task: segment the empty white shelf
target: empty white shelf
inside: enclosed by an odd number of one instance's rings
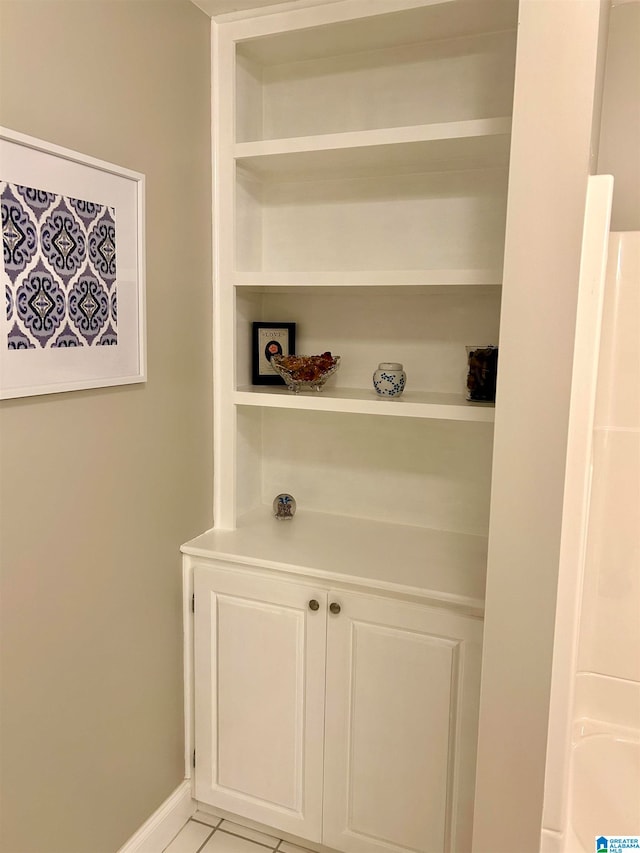
[[[360,177],[384,174],[400,174],[468,168],[506,167],[508,163],[511,125],[511,118],[492,118],[399,127],[240,143],[235,145],[235,157],[238,165],[267,180],[308,180],[324,177]]]

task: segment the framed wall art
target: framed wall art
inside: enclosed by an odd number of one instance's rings
[[[290,355],[295,354],[295,323],[259,322],[254,322],[252,340],[252,384],[285,385],[284,381],[275,371],[270,362],[273,355]]]
[[[144,262],[144,175],[0,127],[0,192],[3,250],[1,274],[6,303],[0,314],[0,399],[142,382],[146,381]]]

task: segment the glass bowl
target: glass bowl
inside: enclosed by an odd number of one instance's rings
[[[292,355],[287,356],[281,355],[276,355],[271,358],[271,364],[278,375],[282,377],[289,389],[296,393],[306,389],[317,391],[321,391],[327,379],[337,371],[340,363],[340,356],[332,356],[331,352],[326,352],[321,355],[308,356]]]

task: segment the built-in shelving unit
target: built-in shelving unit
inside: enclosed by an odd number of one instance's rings
[[[549,705],[552,629],[567,526],[559,518],[572,431],[567,432],[582,218],[597,109],[607,9],[596,3],[542,3],[531,0],[307,0],[217,17],[212,23],[212,88],[214,153],[214,527],[184,546],[187,696],[194,685],[196,715],[187,704],[186,774],[197,749],[196,799],[286,834],[298,843],[351,853],[464,853],[476,849],[532,847],[540,840],[540,813],[547,829],[562,830],[562,814],[549,806],[543,758],[563,734]],[[251,385],[251,322],[296,322],[298,353],[331,351],[343,360],[321,395]],[[468,404],[464,398],[467,346],[501,345],[496,406]],[[376,398],[370,377],[380,361],[402,361],[409,377],[404,397],[389,401]],[[295,495],[298,513],[290,523],[273,519],[272,499],[283,491]],[[534,748],[519,760],[523,719]],[[486,631],[483,626],[486,561],[490,572]],[[523,767],[528,779],[527,797],[520,796]]]
[[[386,537],[398,544],[416,528],[426,534],[417,561],[426,568],[436,559],[465,571],[463,551],[452,549],[450,559],[429,544],[453,536],[487,537],[494,407],[465,401],[466,347],[498,343],[514,69],[517,3],[401,0],[375,5],[349,1],[227,22],[218,30],[216,90],[216,361],[216,529],[245,539],[270,516],[272,499],[279,491],[293,492],[299,505],[295,524],[340,517],[340,530],[352,524],[351,554],[368,558],[366,527],[385,523]],[[251,386],[251,323],[255,320],[296,323],[298,353],[332,352],[341,356],[341,367],[322,393],[293,394],[283,387]],[[380,361],[402,361],[408,374],[407,391],[397,401],[377,398],[370,377]],[[300,562],[313,561],[312,549],[301,549]]]

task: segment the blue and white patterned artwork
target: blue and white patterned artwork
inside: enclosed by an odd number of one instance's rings
[[[92,202],[54,194],[38,189],[0,181],[0,194],[5,282],[7,331],[6,338],[0,345],[12,350],[117,345],[116,225],[114,208]]]

